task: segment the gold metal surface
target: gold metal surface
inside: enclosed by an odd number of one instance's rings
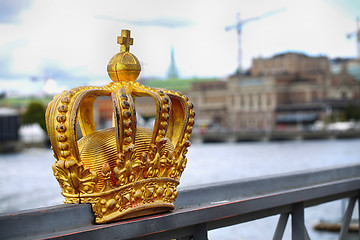
[[[65,198],[64,203],[91,203],[95,214],[96,223],[102,223],[166,211],[174,209],[174,204],[177,194],[176,188],[187,161],[186,157],[187,149],[190,145],[190,137],[194,123],[194,116],[193,105],[187,97],[178,92],[152,88],[143,86],[135,81],[140,73],[141,68],[138,59],[128,51],[133,42],[129,30],[122,30],[118,42],[121,46],[120,52],[111,59],[108,65],[108,73],[113,82],[103,87],[84,86],[75,88],[57,95],[49,104],[46,111],[47,128],[56,161],[53,165],[53,172],[60,185],[62,193]],[[154,100],[156,107],[156,117],[153,129],[136,127],[135,97],[150,97]],[[96,98],[101,96],[108,96],[112,101],[114,114],[113,121],[114,128],[97,130],[95,126],[93,109]],[[77,141],[77,128],[79,124],[83,137]]]
[[[120,53],[114,55],[107,66],[107,70],[110,77],[114,82],[123,81],[135,81],[139,75],[141,70],[141,67],[139,62],[135,55],[129,53],[130,45],[133,45],[133,40],[130,36],[130,30],[121,30],[121,36],[118,37],[117,42],[121,45],[120,49]]]

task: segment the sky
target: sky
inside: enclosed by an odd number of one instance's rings
[[[340,57],[356,57],[356,38],[348,39],[345,34],[356,31],[356,17],[360,16],[360,0],[247,0],[224,0],[220,1],[204,0],[183,0],[179,1],[165,0],[145,0],[135,1],[107,0],[0,0],[0,92],[8,92],[25,94],[46,92],[52,94],[81,85],[105,85],[111,81],[107,74],[106,67],[112,56],[119,52],[120,46],[115,42],[122,29],[130,29],[135,44],[129,50],[138,57],[142,66],[141,77],[147,78],[154,77],[165,79],[170,65],[172,47],[180,78],[205,77],[225,78],[236,71],[238,46],[236,31],[225,31],[225,27],[236,24],[236,14],[240,14],[242,20],[259,17],[242,25],[241,41],[243,68],[249,68],[254,57],[270,57],[276,54],[289,51],[305,53],[311,56],[325,55],[331,58]]]

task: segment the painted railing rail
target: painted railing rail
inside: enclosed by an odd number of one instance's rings
[[[175,203],[177,208],[172,212],[134,219],[99,225],[95,225],[91,207],[85,204],[64,205],[0,215],[0,239],[120,239],[207,239],[207,231],[279,214],[279,220],[273,236],[264,236],[264,239],[281,239],[291,214],[291,223],[292,239],[309,239],[304,222],[304,208],[343,198],[350,198],[345,214],[339,238],[345,240],[355,203],[359,202],[360,190],[360,164],[346,165],[306,171],[267,176],[256,178],[202,185],[180,189]]]

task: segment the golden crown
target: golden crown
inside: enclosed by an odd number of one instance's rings
[[[78,87],[55,96],[48,106],[46,112],[47,129],[56,161],[53,165],[53,172],[60,185],[64,198],[64,203],[91,203],[97,223],[103,223],[116,220],[141,216],[174,209],[174,204],[177,194],[176,188],[187,161],[186,157],[187,149],[190,145],[190,137],[194,123],[194,116],[193,105],[187,97],[178,92],[147,87],[135,82],[140,73],[141,69],[138,59],[128,51],[133,42],[129,30],[122,30],[118,42],[121,46],[120,53],[113,56],[107,67],[108,73],[113,82],[103,87],[86,86]],[[155,123],[153,129],[137,127],[136,120],[135,101],[136,97],[150,97],[154,100],[156,107]],[[113,109],[113,127],[96,131],[93,111],[95,100],[101,96],[106,96],[111,98]],[[78,140],[77,135],[77,125],[79,125],[83,137]]]

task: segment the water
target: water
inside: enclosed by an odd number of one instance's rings
[[[355,140],[338,140],[304,141],[272,142],[205,144],[194,144],[189,148],[188,157],[188,164],[181,179],[180,187],[199,184],[276,174],[294,171],[312,169],[342,164],[355,163],[360,163],[360,139]],[[60,193],[60,189],[51,169],[54,160],[51,149],[29,149],[21,153],[0,155],[0,213],[12,212],[19,210],[61,204],[63,199]],[[276,227],[278,216],[267,218],[209,232],[209,239],[270,239]],[[310,208],[305,210],[306,224],[311,239],[324,239],[328,240],[337,239],[337,235],[330,233],[322,233],[312,230],[312,226],[322,219],[329,220],[338,220],[341,216],[341,201],[333,202]],[[291,219],[289,218],[288,226],[285,232],[284,239],[291,239]]]

